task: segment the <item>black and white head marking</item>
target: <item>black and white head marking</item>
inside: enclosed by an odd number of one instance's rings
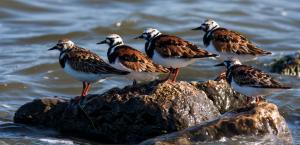
[[[149,41],[158,36],[161,35],[161,32],[156,29],[152,28],[146,28],[142,34],[141,36],[146,40]]]
[[[151,57],[153,56],[153,51],[150,51],[149,49],[151,45],[153,39],[161,35],[162,33],[156,29],[152,28],[147,28],[143,31],[142,35],[141,35],[137,38],[141,38],[146,40],[145,46],[145,50],[148,56]]]
[[[47,50],[59,50],[61,52],[65,51],[74,47],[75,43],[68,39],[62,39],[57,41],[59,42],[53,47]]]
[[[111,47],[119,45],[123,45],[124,43],[121,37],[117,34],[111,34],[107,36],[106,39],[106,43]]]
[[[205,32],[209,32],[216,29],[220,27],[218,23],[211,19],[208,19],[206,20],[202,23],[200,27],[201,27],[201,31],[202,30]]]
[[[105,40],[104,40],[107,45],[108,43],[109,48],[108,51],[108,55],[112,54],[117,46],[124,45],[123,39],[117,34],[111,34],[107,36]]]
[[[242,65],[242,64],[238,59],[234,58],[229,58],[231,59],[226,60],[223,62],[226,68],[228,69],[235,65]]]

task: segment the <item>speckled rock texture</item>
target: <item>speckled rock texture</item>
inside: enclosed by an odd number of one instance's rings
[[[14,117],[14,121],[17,123],[20,123],[32,125],[37,125],[50,126],[53,124],[59,123],[57,121],[61,118],[60,114],[65,110],[68,104],[69,103],[65,100],[57,98],[44,98],[42,99],[37,99],[25,104],[19,108]]]
[[[285,75],[295,76],[300,77],[300,52],[298,52],[296,53],[291,55],[287,55],[279,59],[273,60],[275,61],[271,64],[272,70],[271,68],[271,72],[277,73]]]
[[[238,108],[242,108],[250,104],[245,100],[247,100],[245,95],[239,93],[233,90],[230,86],[224,79],[220,79],[219,81],[214,81],[210,80],[206,82],[202,83],[194,82],[190,83],[199,89],[204,91],[206,93],[210,100],[212,100],[214,104],[222,114],[228,111]]]
[[[209,122],[203,123],[179,132],[176,132],[151,139],[140,143],[140,145],[171,145],[175,144],[182,145],[198,144],[220,139],[224,137],[229,138],[239,135],[248,136],[254,136],[261,137],[267,134],[272,134],[279,138],[279,139],[283,141],[283,144],[292,144],[292,139],[287,125],[283,117],[279,114],[277,106],[271,103],[263,102],[259,102],[259,103],[249,107],[228,112],[222,116],[222,117]],[[274,144],[278,144],[275,141]]]
[[[95,139],[105,143],[137,143],[149,138],[168,133],[181,130],[198,124],[204,121],[210,120],[220,116],[218,109],[202,90],[199,90],[188,82],[176,82],[178,83],[167,82],[161,83],[155,82],[145,85],[129,86],[122,89],[114,88],[100,95],[90,95],[81,101],[80,105],[70,102],[66,103],[55,99],[51,102],[48,98],[45,104],[45,99],[35,100],[21,107],[15,114],[15,122],[36,125],[40,125],[55,128],[64,133]],[[58,104],[58,109],[53,105]]]
[[[143,142],[143,144],[192,144],[204,141],[218,140],[222,137],[231,137],[241,135],[262,135],[274,134],[277,136],[282,136],[289,132],[285,122],[274,104],[263,102],[257,105],[250,104],[246,102],[246,97],[232,90],[230,86],[222,78],[216,81],[198,82],[164,82],[154,81],[147,84],[142,84],[134,86],[128,86],[122,89],[116,88],[111,89],[102,94],[94,95],[89,95],[78,104],[74,102],[56,98],[45,98],[32,101],[20,107],[15,114],[14,121],[18,123],[54,128],[63,133],[90,139],[96,140],[102,143],[119,144],[126,144],[130,143],[135,144],[157,136],[166,135]]]

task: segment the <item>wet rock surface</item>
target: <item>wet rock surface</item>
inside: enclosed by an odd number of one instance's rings
[[[291,55],[287,55],[279,59],[275,60],[274,59],[274,63],[271,66],[271,72],[277,73],[285,75],[288,75],[300,77],[300,52],[298,52],[296,53]]]
[[[44,104],[44,99],[36,100],[21,107],[15,114],[15,122],[20,123],[40,125],[56,128],[62,132],[95,139],[105,143],[136,143],[163,134],[181,130],[220,116],[218,109],[214,106],[212,101],[206,95],[203,91],[199,90],[189,83],[185,82],[174,83],[170,82],[161,83],[155,82],[146,85],[132,86],[126,87],[122,89],[114,88],[101,95],[90,95],[80,102],[80,105],[73,102],[63,103],[63,108],[59,103],[57,107],[48,104]],[[36,111],[34,109],[38,104],[39,106]],[[30,114],[34,112],[39,112],[35,115]]]
[[[57,98],[45,98],[41,99],[38,99],[23,105],[18,110],[15,114],[14,118],[14,122],[32,125],[36,125],[53,126],[58,123],[57,121],[61,118],[60,114],[66,109],[68,102],[65,100]]]
[[[176,143],[185,144],[189,144],[201,141],[206,141],[217,140],[223,137],[230,137],[238,135],[263,135],[272,133],[278,136],[289,131],[285,122],[278,112],[276,105],[270,103],[262,102],[256,106],[246,103],[246,99],[244,95],[234,92],[224,80],[220,79],[219,81],[195,82],[175,82],[177,83],[167,82],[161,83],[156,81],[141,85],[133,86],[128,86],[122,89],[116,88],[111,89],[100,95],[90,95],[81,101],[79,105],[72,101],[68,101],[57,98],[46,98],[35,100],[20,107],[15,115],[14,122],[32,125],[39,125],[54,128],[63,133],[97,140],[102,143],[138,143],[147,139],[166,134],[166,136],[158,137],[147,141],[142,144],[171,144]]]
[[[194,82],[190,83],[193,85],[197,88],[204,91],[207,95],[213,102],[216,107],[218,108],[219,112],[223,114],[224,113],[231,110],[239,108],[242,108],[248,105],[249,105],[247,101],[246,96],[237,92],[232,89],[231,88],[229,84],[223,79],[222,79],[218,81],[214,81],[210,80],[206,82],[202,83]]]
[[[259,103],[249,107],[232,111],[225,114],[221,117],[215,120],[208,122],[177,132],[162,136],[142,142],[140,145],[166,145],[175,144],[186,145],[217,140],[219,140],[224,137],[229,138],[239,135],[248,136],[254,136],[261,137],[267,134],[272,134],[279,138],[285,144],[292,144],[292,139],[287,125],[283,117],[279,114],[277,106],[271,103],[263,102],[259,102]],[[278,144],[275,141],[274,144]]]

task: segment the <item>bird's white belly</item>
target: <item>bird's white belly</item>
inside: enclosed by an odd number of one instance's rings
[[[129,74],[123,76],[127,79],[131,80],[135,80],[139,82],[147,81],[151,81],[157,79],[158,77],[156,76],[160,74],[158,73],[141,72],[140,72],[132,70],[133,69],[128,68],[121,63],[118,58],[117,58],[115,62],[116,63],[111,63],[111,67],[112,66],[118,69],[130,72]]]
[[[162,57],[160,54],[155,51],[154,50],[154,54],[152,58],[152,61],[153,59],[154,63],[159,64],[166,67],[178,68],[185,67],[190,64],[194,63],[195,61],[199,59],[200,58],[191,58],[193,59],[187,58],[170,57],[166,58]]]
[[[236,91],[247,96],[251,97],[260,96],[264,96],[269,94],[271,94],[269,93],[273,91],[277,89],[263,88],[258,88],[246,86],[239,86],[234,80],[234,78],[231,83],[231,87]]]
[[[133,71],[125,77],[130,80],[135,80],[139,82],[150,81],[152,81],[158,78],[158,74],[160,73],[155,73],[143,72],[139,72]]]
[[[119,58],[116,58],[115,62],[114,63],[110,63],[110,65],[117,69],[130,72],[133,71],[129,68],[128,68],[122,64],[119,60]]]
[[[217,51],[217,50],[212,43],[211,41],[210,43],[206,48],[207,51],[215,54],[218,54],[222,60],[224,60],[232,58],[236,58],[240,60],[242,62],[248,61],[256,59],[256,56],[250,55],[239,55],[235,53],[231,52],[230,53],[226,52],[221,52]]]
[[[109,76],[110,75],[104,74],[99,74],[87,73],[74,70],[68,63],[65,63],[64,71],[71,76],[77,79],[77,80],[89,82],[95,82],[101,79],[103,79]]]

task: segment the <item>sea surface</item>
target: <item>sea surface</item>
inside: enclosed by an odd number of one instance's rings
[[[60,67],[58,61],[58,52],[51,52],[46,50],[55,45],[58,39],[67,37],[79,45],[90,49],[106,59],[107,46],[95,44],[104,39],[107,34],[116,33],[121,35],[126,43],[142,51],[144,46],[144,41],[132,39],[142,33],[143,29],[147,27],[154,27],[165,33],[176,35],[193,42],[203,47],[202,39],[203,33],[199,31],[191,31],[192,28],[197,27],[207,18],[214,18],[221,26],[238,31],[244,34],[260,46],[267,50],[272,51],[273,55],[266,57],[262,57],[246,63],[267,71],[271,70],[269,64],[275,59],[287,54],[292,54],[300,49],[300,0],[217,0],[213,1],[207,0],[166,0],[162,1],[156,0],[54,0],[0,0],[0,7],[0,139],[0,144],[94,144],[98,143],[82,139],[64,136],[52,130],[41,129],[13,123],[13,117],[16,110],[22,105],[35,99],[45,97],[60,96],[71,98],[79,94],[81,89],[81,83],[66,75]],[[294,89],[274,93],[267,99],[278,105],[281,113],[288,123],[295,144],[300,144],[300,79],[295,77],[275,75],[278,79],[294,87]],[[202,60],[181,70],[179,80],[196,81],[204,81],[215,78],[223,69],[212,67],[219,60]],[[103,81],[93,85],[90,93],[101,93],[113,87],[122,87],[132,82],[122,79],[116,78]],[[272,138],[253,140],[240,138],[236,141],[225,138],[215,143],[219,144],[271,144]]]

